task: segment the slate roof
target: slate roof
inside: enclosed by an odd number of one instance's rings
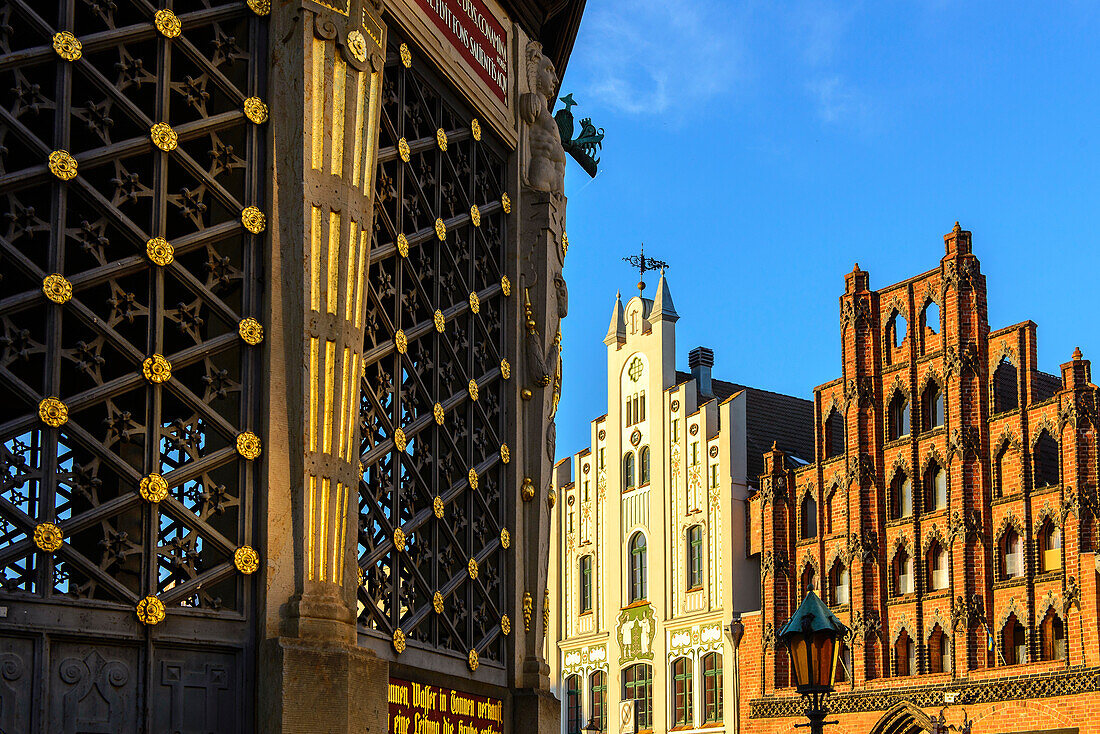
[[[763,454],[772,448],[773,441],[786,454],[793,468],[813,461],[814,455],[813,405],[811,401],[712,378],[714,397],[720,402],[741,391],[746,392],[746,422],[747,478],[750,485],[757,486],[759,476],[764,470]],[[677,383],[691,380],[692,374],[677,371]],[[700,396],[700,404],[708,399]]]

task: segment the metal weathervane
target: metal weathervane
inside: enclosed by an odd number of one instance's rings
[[[644,276],[646,271],[663,270],[669,268],[669,264],[661,260],[647,257],[644,254],[644,243],[642,243],[639,254],[623,258],[623,260],[639,270],[639,281],[637,285],[641,294],[645,287]]]
[[[601,149],[604,132],[602,128],[596,128],[589,118],[582,118],[580,133],[573,138],[575,124],[571,108],[577,104],[570,93],[560,99],[565,106],[554,115],[560,134],[563,150],[572,156],[591,177],[595,177],[600,159],[594,156]]]

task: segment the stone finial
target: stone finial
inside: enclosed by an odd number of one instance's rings
[[[858,262],[857,261],[854,265],[853,270],[852,272],[856,273],[861,272]]]
[[[953,230],[953,231],[957,233],[962,231],[962,229],[958,220],[957,219],[954,225]]]
[[[1080,361],[1083,356],[1081,350],[1078,345],[1073,352],[1072,359],[1076,361]]]

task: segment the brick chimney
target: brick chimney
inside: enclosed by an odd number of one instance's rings
[[[700,395],[707,397],[714,397],[711,378],[711,371],[714,361],[714,354],[712,350],[703,346],[699,346],[691,350],[689,354],[689,367],[698,389]]]

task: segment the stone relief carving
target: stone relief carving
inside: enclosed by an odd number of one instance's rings
[[[564,179],[566,160],[558,126],[550,111],[550,101],[555,95],[559,81],[552,62],[542,52],[542,43],[533,40],[527,44],[525,56],[528,91],[522,94],[520,101],[520,115],[527,124],[526,131],[527,144],[524,171],[524,183],[533,190],[559,194],[564,194]]]

